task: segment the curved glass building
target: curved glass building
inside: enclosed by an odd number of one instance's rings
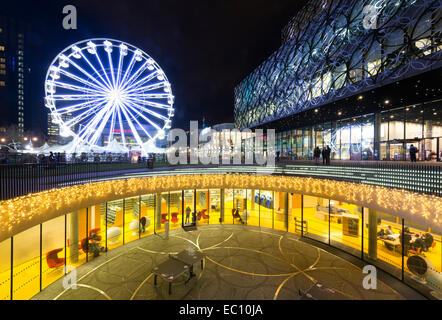
[[[274,128],[279,132],[278,149],[283,157],[298,159],[311,158],[314,147],[331,146],[333,159],[374,160],[407,160],[409,145],[414,144],[419,150],[419,160],[441,160],[442,114],[440,110],[442,94],[440,86],[441,72],[442,27],[440,2],[429,0],[360,1],[326,0],[313,0],[285,26],[282,32],[282,46],[250,74],[235,88],[234,95],[236,125],[241,128],[252,127]]]

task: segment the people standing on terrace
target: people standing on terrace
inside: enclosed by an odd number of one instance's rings
[[[418,149],[412,144],[410,147],[409,151],[410,157],[411,162],[416,162],[416,155],[418,151]]]
[[[315,165],[318,165],[319,164],[319,160],[321,153],[321,151],[317,145],[315,149],[314,148],[314,153]]]

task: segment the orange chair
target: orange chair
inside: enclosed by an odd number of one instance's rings
[[[209,219],[209,215],[207,215],[204,213],[208,210],[207,209],[203,209],[201,212],[201,215],[203,219]]]
[[[168,214],[166,212],[165,214],[161,214],[161,223],[163,224],[168,221],[169,221],[167,217]]]
[[[421,252],[421,248],[417,248],[417,250],[408,249],[410,250],[408,250],[408,254],[412,253],[411,254],[419,255]]]
[[[172,213],[171,214],[171,222],[173,223],[177,223],[178,221],[178,216],[177,218],[178,212],[174,212]]]
[[[52,250],[48,252],[47,251],[46,257],[47,263],[49,268],[57,268],[64,265],[65,264],[65,260],[64,258],[60,258],[58,257],[58,253],[63,250],[63,248],[59,248],[57,249]]]

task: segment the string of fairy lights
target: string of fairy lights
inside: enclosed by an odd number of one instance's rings
[[[7,238],[41,223],[71,212],[100,203],[146,194],[152,194],[174,190],[199,189],[256,189],[295,193],[333,199],[350,203],[405,218],[437,230],[442,226],[442,198],[432,195],[428,195],[404,190],[357,183],[304,177],[293,177],[259,174],[190,174],[186,175],[170,175],[134,178],[97,182],[49,190],[0,202],[0,242]]]

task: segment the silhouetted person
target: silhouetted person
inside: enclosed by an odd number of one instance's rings
[[[418,149],[412,145],[411,145],[409,150],[410,158],[411,162],[416,162],[416,155],[418,151]]]
[[[408,228],[406,228],[402,234],[402,231],[399,238],[401,243],[404,247],[404,251],[403,254],[407,256],[408,256],[408,250],[410,249],[411,235]]]
[[[327,144],[325,151],[326,149],[326,165],[330,165],[331,150],[329,146]]]
[[[277,151],[276,154],[276,161],[279,161],[280,157],[280,151]]]
[[[189,222],[191,210],[189,206],[188,208],[187,206],[186,211],[185,223],[188,224]]]
[[[430,249],[432,245],[434,241],[434,240],[433,236],[429,233],[426,233],[422,238],[424,241],[426,246],[426,250],[424,251],[428,251],[429,247]]]
[[[318,165],[319,163],[319,159],[321,155],[321,151],[317,145],[316,148],[314,150],[314,155],[315,165]]]

